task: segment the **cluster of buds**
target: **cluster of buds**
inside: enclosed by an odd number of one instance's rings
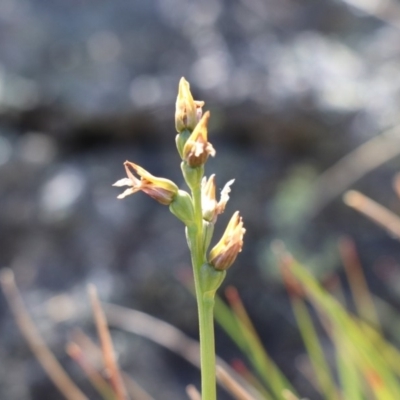
[[[216,200],[216,190],[215,175],[211,175],[208,179],[203,176],[204,166],[209,156],[215,156],[215,150],[208,140],[208,123],[210,116],[209,112],[202,114],[203,101],[195,101],[190,91],[190,84],[182,77],[179,85],[175,116],[175,125],[178,132],[176,139],[178,151],[182,159],[182,168],[186,181],[191,188],[201,186],[201,206],[204,230],[204,253],[211,239],[213,228],[219,214],[224,212],[234,180],[229,181],[221,191],[220,200]],[[194,206],[192,197],[186,192],[179,189],[175,183],[167,179],[156,177],[132,162],[126,161],[125,166],[127,177],[116,182],[114,186],[126,186],[130,187],[117,198],[123,198],[136,192],[142,191],[162,204],[169,205],[171,212],[179,218],[189,228],[195,224]],[[210,251],[207,262],[217,271],[224,271],[230,267],[242,249],[244,232],[242,219],[236,211],[232,217],[221,239],[215,247]]]
[[[207,111],[203,116],[202,108],[204,105],[204,101],[198,101],[194,100],[190,90],[190,84],[182,77],[179,83],[178,95],[176,103],[175,121],[175,125],[178,133],[176,137],[176,142],[179,153],[185,165],[191,168],[195,168],[203,166],[206,162],[209,156],[215,156],[216,152],[212,145],[208,140],[208,122],[211,114]]]

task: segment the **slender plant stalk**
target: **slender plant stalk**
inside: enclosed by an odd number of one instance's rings
[[[215,352],[214,329],[214,318],[213,314],[214,304],[214,294],[203,293],[200,282],[200,270],[205,261],[205,256],[203,246],[203,225],[201,197],[200,181],[199,184],[192,188],[192,195],[194,208],[195,222],[195,229],[189,229],[189,239],[191,243],[192,253],[192,261],[194,274],[196,297],[198,308],[200,346],[201,378],[201,393],[203,399],[212,400],[216,400],[216,369]]]
[[[213,315],[214,301],[213,296],[205,294],[200,301],[198,309],[199,311],[200,345],[201,366],[202,376],[202,390],[203,398],[212,400],[216,399],[216,374],[215,370],[216,366],[215,359],[214,323]]]

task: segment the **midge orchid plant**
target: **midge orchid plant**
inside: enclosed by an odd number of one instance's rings
[[[171,212],[185,224],[187,241],[191,256],[194,277],[196,297],[198,307],[202,380],[201,391],[203,400],[216,400],[216,378],[214,328],[214,318],[213,314],[215,293],[225,278],[226,270],[232,265],[242,248],[245,229],[238,211],[234,213],[220,241],[208,252],[218,214],[224,212],[233,180],[229,181],[221,191],[220,200],[216,200],[216,188],[215,175],[211,175],[208,179],[204,176],[204,166],[209,156],[215,156],[215,150],[208,140],[208,123],[210,116],[208,110],[203,116],[202,109],[204,102],[194,100],[190,91],[190,84],[181,77],[176,104],[175,123],[177,132],[176,143],[179,154],[182,160],[181,167],[183,176],[192,193],[182,190],[173,182],[167,179],[154,176],[139,166],[129,161],[124,162],[127,177],[116,182],[114,186],[129,186],[127,190],[117,197],[121,198],[142,191],[164,205],[168,205]]]

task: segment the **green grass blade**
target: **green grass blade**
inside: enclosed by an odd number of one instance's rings
[[[288,389],[295,392],[292,386],[265,350],[253,326],[249,326],[250,320],[243,321],[243,316],[239,316],[220,299],[217,299],[215,306],[215,317],[217,321],[246,356],[253,367],[266,386],[272,393],[269,398],[274,399],[281,399],[283,390]]]
[[[382,400],[396,400],[400,399],[400,387],[397,378],[392,370],[383,356],[368,338],[362,328],[362,324],[355,318],[350,315],[330,294],[326,292],[308,272],[304,267],[293,261],[290,267],[292,273],[302,285],[308,297],[317,309],[329,320],[332,329],[335,334],[340,335],[346,346],[349,356],[353,357],[354,361],[366,377],[377,399]]]
[[[339,243],[339,247],[343,263],[349,284],[350,290],[359,316],[374,325],[378,331],[381,329],[377,311],[371,292],[370,292],[354,242],[348,238],[343,238]]]
[[[342,344],[340,338],[336,338],[334,341],[336,349],[336,355],[337,369],[340,382],[342,390],[342,399],[364,400],[362,383],[360,378],[360,374],[358,370],[356,365],[354,365],[353,360],[349,357]]]
[[[245,338],[242,334],[237,319],[232,311],[226,303],[216,294],[215,299],[214,315],[217,322],[241,351],[245,354],[248,348],[248,344]]]
[[[337,400],[339,397],[327,362],[316,332],[314,324],[305,304],[299,297],[292,297],[292,306],[302,338],[312,365],[317,381],[320,390],[326,400]]]

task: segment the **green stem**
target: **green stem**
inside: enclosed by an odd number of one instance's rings
[[[188,231],[191,244],[192,260],[194,275],[196,297],[198,308],[200,347],[201,369],[201,389],[202,399],[207,400],[216,400],[216,379],[215,356],[214,325],[214,318],[213,314],[214,302],[214,293],[209,292],[203,293],[201,286],[200,279],[201,267],[206,261],[203,246],[203,224],[201,200],[201,191],[200,182],[196,186],[192,187],[192,193],[195,216],[195,227]]]
[[[206,294],[200,299],[198,297],[199,326],[200,336],[201,373],[202,388],[201,392],[203,400],[216,400],[216,371],[214,331],[214,318],[213,314],[214,304],[214,295]]]
[[[205,256],[202,244],[203,242],[203,223],[202,212],[201,195],[201,191],[200,182],[196,186],[192,188],[192,192],[194,211],[195,216],[196,234],[195,240],[196,244],[196,250],[195,252],[196,262],[193,266],[199,269],[205,260]]]

